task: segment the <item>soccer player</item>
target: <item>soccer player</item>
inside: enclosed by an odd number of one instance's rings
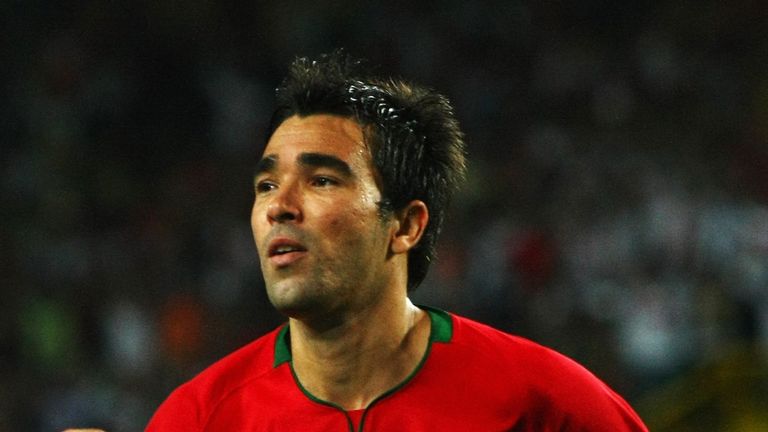
[[[465,177],[464,139],[447,98],[431,90],[398,80],[374,78],[365,73],[358,62],[339,51],[313,60],[297,58],[277,92],[277,101],[263,154],[255,169],[251,224],[269,299],[289,322],[229,355],[174,391],[158,409],[147,428],[153,431],[646,431],[642,421],[623,399],[583,367],[552,350],[451,313],[412,304],[407,295],[425,279],[447,204]]]

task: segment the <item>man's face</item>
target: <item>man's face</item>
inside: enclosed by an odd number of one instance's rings
[[[274,132],[256,169],[255,182],[255,199],[250,219],[269,298],[277,309],[294,318],[324,319],[374,300],[386,278],[385,262],[389,251],[390,225],[380,218],[378,204],[382,197],[376,183],[369,150],[364,144],[362,128],[353,120],[331,115],[313,115],[302,118],[296,116],[286,119]]]

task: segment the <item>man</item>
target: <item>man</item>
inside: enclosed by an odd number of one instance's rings
[[[412,304],[407,296],[426,276],[447,202],[464,177],[464,142],[448,101],[437,93],[402,81],[373,79],[358,71],[359,64],[338,51],[314,61],[297,59],[277,93],[278,104],[269,130],[267,145],[256,167],[251,223],[270,302],[288,318],[288,323],[221,360],[172,393],[149,422],[148,431],[561,431],[646,431],[640,419],[620,397],[578,364],[542,346],[445,312]]]

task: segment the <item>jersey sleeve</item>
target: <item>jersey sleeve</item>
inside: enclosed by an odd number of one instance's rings
[[[169,396],[160,406],[154,414],[145,430],[148,432],[191,432],[202,431],[201,413],[198,405],[196,401],[186,390],[186,386],[181,386],[169,395]]]
[[[622,432],[648,432],[647,428],[634,410],[620,395],[582,366],[568,358],[555,354],[555,362],[558,367],[551,370],[551,374],[548,378],[546,388],[540,386],[538,407],[543,411],[540,418],[547,419],[548,423],[556,425],[555,430],[563,430],[585,432],[611,431]]]
[[[453,316],[452,337],[449,343],[433,347],[432,365],[440,371],[437,377],[457,377],[464,394],[473,395],[464,399],[461,394],[447,392],[453,401],[452,410],[457,411],[463,406],[474,411],[480,418],[490,412],[508,430],[525,432],[552,431],[585,432],[648,432],[641,419],[624,399],[585,367],[563,354],[525,338],[509,334],[465,318]]]
[[[565,424],[569,430],[589,432],[603,431],[608,430],[622,432],[649,432],[639,417],[626,401],[600,381],[592,391],[585,391],[582,397],[573,402],[576,410],[571,412]]]

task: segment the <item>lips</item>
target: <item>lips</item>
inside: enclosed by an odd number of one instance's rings
[[[279,267],[283,267],[289,265],[297,260],[302,258],[306,254],[307,250],[302,244],[292,239],[286,238],[275,238],[268,244],[267,255],[270,262]]]

